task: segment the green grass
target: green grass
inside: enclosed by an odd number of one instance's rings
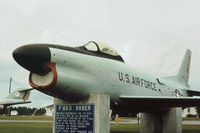
[[[195,118],[191,117],[193,118],[182,118],[182,120],[189,120],[200,121],[200,118]]]
[[[1,116],[0,114],[0,119],[3,120],[30,120],[31,116],[9,116],[11,117],[5,116]],[[53,118],[54,117],[40,116],[33,116],[31,120],[52,120]],[[119,119],[119,121],[123,121],[125,120],[120,120],[121,119],[135,120],[139,119],[135,117],[120,117]],[[200,118],[183,118],[183,120],[195,120],[200,121]]]
[[[51,122],[43,123],[35,123],[33,122],[29,123],[25,123],[17,122],[19,123],[14,122],[10,123],[4,122],[6,123],[0,123],[0,133],[52,133],[52,124]],[[110,133],[139,133],[139,125],[131,124],[111,124],[110,127]],[[200,126],[198,125],[183,125],[183,133],[200,133]],[[9,117],[4,116],[0,116],[0,119],[9,120],[7,119],[16,120],[30,120],[30,115],[29,117],[25,116],[21,116],[19,117],[15,116]],[[37,117],[33,117],[33,120],[52,120],[52,117],[36,116]]]
[[[52,133],[52,123],[0,123],[0,132],[3,133]]]
[[[52,123],[0,123],[0,132],[3,133],[52,133]],[[127,124],[121,124],[117,125],[115,124],[111,124],[110,126],[111,130],[110,133],[139,133],[139,125]],[[183,125],[183,133],[200,133],[200,126]]]
[[[139,125],[131,124],[121,124],[119,125],[113,124],[110,125],[111,130],[110,133],[139,133]],[[200,133],[200,126],[198,125],[183,125],[183,133]]]
[[[110,124],[110,133],[139,133],[139,125],[131,124],[117,124],[119,125],[114,124]]]
[[[0,116],[0,120],[38,120],[49,121],[53,119],[53,117],[41,116],[33,116],[31,119],[31,116],[9,116],[11,117],[5,116]]]
[[[198,125],[183,125],[183,133],[200,133],[200,126]]]

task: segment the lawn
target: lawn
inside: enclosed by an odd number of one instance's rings
[[[3,133],[52,133],[52,123],[0,123],[0,132]],[[110,133],[139,133],[139,125],[129,124],[121,124],[117,125],[115,124],[111,124],[110,126],[111,130]],[[183,128],[183,133],[200,133],[200,126],[196,125],[197,126],[192,125],[194,126],[188,125],[184,125]]]
[[[52,133],[52,123],[0,123],[0,132],[3,133]]]
[[[36,120],[49,121],[53,119],[52,117],[42,116],[32,116],[34,117],[28,116],[9,116],[11,117],[5,116],[0,116],[0,120]]]
[[[4,122],[0,122],[0,133],[52,133],[52,123],[50,122],[41,123],[43,122],[36,123],[34,122],[27,123],[19,122],[18,123],[14,122],[10,123]],[[110,133],[139,133],[139,125],[133,124],[117,124],[119,125],[114,124],[110,124]],[[200,133],[200,126],[198,125],[183,125],[183,133]],[[30,120],[30,116],[28,117],[23,116],[23,117],[13,117],[0,116],[0,119],[9,120],[7,119],[16,120]],[[52,117],[47,117],[37,116],[39,117],[34,117],[31,119],[36,120],[52,120]]]
[[[139,125],[131,124],[117,124],[119,125],[114,124],[110,124],[110,133],[139,133]]]

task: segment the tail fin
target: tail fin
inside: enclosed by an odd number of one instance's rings
[[[178,80],[185,85],[189,86],[188,85],[189,75],[190,71],[191,59],[191,54],[192,54],[191,50],[187,49],[186,54],[185,52],[185,56],[182,62],[181,66],[177,75]]]
[[[22,88],[18,89],[17,89],[6,97],[8,99],[21,99],[28,100],[28,99],[30,95],[30,91],[31,93],[32,88],[20,89]]]

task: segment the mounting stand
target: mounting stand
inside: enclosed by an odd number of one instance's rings
[[[168,111],[164,112],[146,113],[141,113],[140,131],[140,133],[182,133],[182,108],[170,108]]]
[[[90,94],[89,99],[84,101],[80,101],[79,103],[70,103],[63,100],[62,99],[54,98],[54,106],[53,129],[53,133],[58,133],[59,131],[60,130],[55,130],[56,127],[55,126],[61,120],[57,120],[56,122],[56,117],[58,117],[58,113],[60,112],[57,112],[56,105],[62,105],[62,107],[66,105],[67,108],[69,104],[70,105],[74,105],[76,108],[76,104],[78,106],[85,106],[93,104],[94,106],[94,133],[110,133],[109,113],[110,109],[110,96],[106,95],[96,94]],[[67,126],[70,127],[74,127],[74,129],[80,125],[85,124],[86,123],[80,123],[86,119],[86,120],[89,118],[83,118],[83,119],[79,121],[81,121],[78,126],[75,124],[70,124],[67,122],[69,125]],[[59,124],[58,126],[66,128],[66,123],[61,122],[60,126]],[[80,117],[79,116],[74,119],[79,119]],[[72,119],[70,118],[65,118],[68,119]],[[61,132],[64,131],[63,129]],[[77,123],[77,122],[78,121],[74,122]],[[74,112],[69,112],[72,113]],[[80,113],[82,112],[77,112]],[[68,120],[63,120],[66,121]],[[89,119],[91,119],[90,117]]]

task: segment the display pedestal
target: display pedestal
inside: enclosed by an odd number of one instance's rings
[[[80,125],[86,124],[84,122],[87,118],[85,118],[80,119],[80,117],[85,116],[87,116],[87,114],[92,114],[92,112],[74,112],[74,110],[78,109],[78,107],[88,107],[93,105],[94,107],[94,124],[92,128],[93,128],[94,133],[110,133],[110,121],[109,117],[110,105],[110,96],[106,95],[96,94],[90,94],[89,98],[87,100],[81,101],[77,103],[70,103],[63,100],[62,99],[54,98],[54,108],[53,127],[53,133],[58,133],[62,131],[68,131],[67,127],[70,128],[70,127],[74,127],[74,130]],[[67,118],[67,116],[71,117],[75,117],[77,114],[77,118],[71,118]],[[77,121],[75,122],[74,121],[78,119],[79,125],[75,125],[77,124]],[[60,127],[61,130],[54,130],[59,127]],[[72,112],[62,112],[62,111],[67,111],[65,110],[70,111]],[[67,113],[72,115],[64,115],[67,114]],[[90,123],[89,123],[85,125],[90,125]],[[84,115],[80,114],[82,113],[86,115]],[[65,119],[66,117],[66,120],[62,120]],[[85,109],[87,110],[89,108]],[[62,113],[58,112],[61,111],[61,112]],[[75,113],[75,115],[72,114]],[[89,118],[89,119],[93,119],[91,118]],[[76,124],[72,124],[75,123],[76,123]],[[67,129],[62,129],[65,128]]]
[[[172,108],[165,112],[147,113],[141,113],[140,129],[140,133],[182,133],[182,108]]]

